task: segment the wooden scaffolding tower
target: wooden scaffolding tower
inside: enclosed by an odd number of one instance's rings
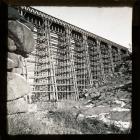
[[[114,73],[115,68],[120,60],[127,54],[128,50],[122,46],[95,35],[63,21],[41,12],[33,8],[23,6],[25,7],[19,7],[17,8],[21,16],[34,27],[35,30],[32,32],[35,34],[36,46],[35,50],[30,54],[29,58],[27,58],[27,75],[31,86],[32,92],[36,100],[46,101],[71,100],[79,100],[79,93],[84,90],[94,86],[93,81],[96,80],[103,79],[107,74]]]

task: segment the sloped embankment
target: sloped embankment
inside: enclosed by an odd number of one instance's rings
[[[73,101],[69,100],[60,102],[39,102],[35,104],[35,109],[33,103],[33,108],[30,108],[29,112],[10,115],[8,115],[8,126],[9,130],[8,133],[13,135],[20,134],[110,134],[108,133],[115,134],[122,134],[131,133],[131,94],[132,90],[131,85],[133,83],[129,82],[119,79],[117,84],[115,81],[110,84],[106,82],[107,84],[103,86],[98,87],[101,89],[98,89],[101,94],[99,98],[93,99],[95,98],[90,98],[90,96],[86,99],[82,98],[78,101]]]

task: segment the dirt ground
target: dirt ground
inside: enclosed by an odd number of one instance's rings
[[[103,114],[107,116],[110,113],[109,120],[131,122],[131,112],[129,111],[123,111],[121,112],[117,111],[113,111],[113,107],[108,106],[90,107],[83,105],[83,101],[79,102],[73,101],[61,101],[63,102],[52,103],[42,102],[36,104],[35,106],[37,105],[36,109],[26,113],[15,114],[11,115],[8,116],[8,133],[12,135],[23,134],[93,134],[124,133],[130,133],[130,128],[123,131],[118,127],[112,123],[108,125],[102,117]]]

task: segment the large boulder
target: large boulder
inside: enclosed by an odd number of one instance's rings
[[[17,48],[14,42],[11,38],[8,37],[8,50],[9,52],[13,52],[16,51],[16,47]]]
[[[12,72],[14,73],[21,74],[19,75],[23,74],[23,72],[22,68],[13,68]]]
[[[9,101],[7,103],[7,113],[10,114],[23,113],[28,111],[28,104],[26,100],[25,102],[25,100],[23,97],[15,100]]]
[[[16,65],[13,60],[12,60],[8,58],[7,63],[7,69],[12,69],[16,67]]]
[[[23,24],[17,21],[11,20],[9,20],[8,23],[8,36],[13,39],[17,47],[17,48],[16,52],[22,55],[26,55],[24,54],[29,53],[33,51],[35,46],[34,45],[35,42],[34,41],[33,34],[29,28]]]
[[[21,66],[20,65],[19,55],[18,55],[14,53],[8,52],[8,59],[12,60],[14,63],[13,67],[14,66],[13,68],[17,68]]]
[[[8,102],[10,100],[14,100],[24,96],[28,94],[29,94],[30,90],[30,88],[26,80],[23,76],[19,75],[20,74],[12,73],[8,72],[7,79],[8,83],[7,84],[7,90],[8,90],[7,94],[7,98]]]

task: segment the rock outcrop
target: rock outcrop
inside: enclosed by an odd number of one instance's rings
[[[11,38],[14,42],[16,46],[16,53],[17,53],[23,56],[33,51],[34,49],[34,44],[33,46],[34,42],[33,35],[30,29],[25,25],[19,22],[20,21],[9,20],[8,23],[8,34],[9,38]]]
[[[8,86],[7,84],[8,90],[7,101],[13,100],[16,99],[23,97],[23,96],[28,94],[30,92],[28,83],[27,83],[25,78],[19,74],[10,72],[9,71],[7,76],[8,82]]]
[[[16,20],[10,20],[9,18],[8,25],[8,49],[7,68],[7,108],[8,114],[14,114],[28,111],[28,105],[26,100],[26,96],[30,93],[30,88],[25,77],[24,77],[22,72],[24,68],[22,64],[22,60],[29,55],[27,54],[31,52],[34,50],[34,40],[33,35],[31,31],[27,26]]]

